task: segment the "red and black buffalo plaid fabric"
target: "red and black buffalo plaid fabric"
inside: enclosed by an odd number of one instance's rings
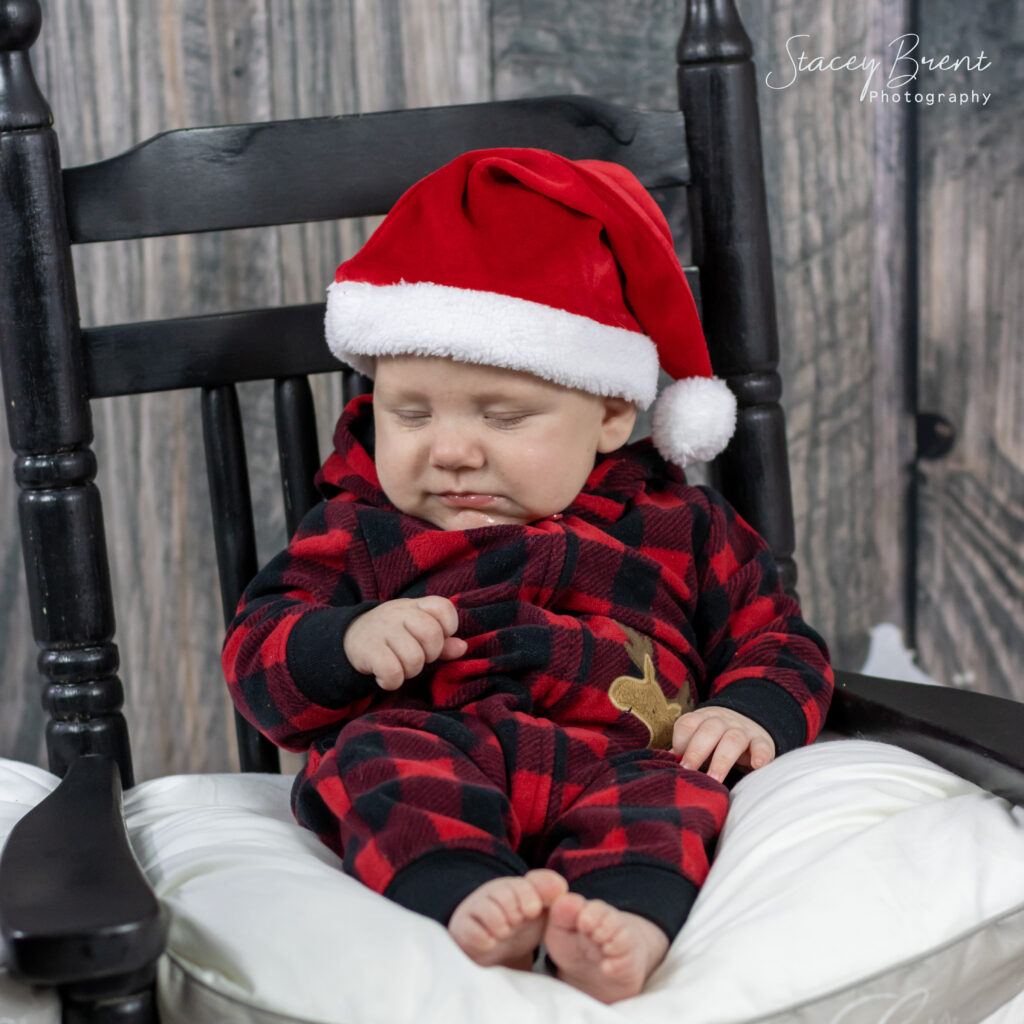
[[[292,794],[297,817],[343,857],[347,871],[407,906],[445,921],[461,899],[485,880],[546,864],[564,874],[573,889],[645,915],[674,935],[708,869],[708,855],[724,819],[728,791],[704,774],[683,769],[666,747],[677,714],[706,703],[730,707],[764,725],[781,753],[813,740],[822,724],[833,686],[825,643],[803,622],[796,602],[782,592],[767,544],[712,489],[691,486],[644,441],[600,458],[583,491],[563,513],[534,523],[447,532],[398,511],[381,491],[372,459],[372,404],[365,395],[349,405],[337,426],[335,450],[317,477],[324,500],[308,514],[290,544],[248,586],[224,644],[223,665],[233,700],[243,715],[275,743],[311,752]],[[457,661],[436,662],[392,693],[352,669],[343,653],[343,633],[352,619],[385,600],[435,594],[452,599],[469,651]]]

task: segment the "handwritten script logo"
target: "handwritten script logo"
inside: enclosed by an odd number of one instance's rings
[[[904,33],[888,43],[885,59],[864,55],[809,55],[800,40],[810,40],[810,34],[795,34],[786,41],[786,51],[789,62],[789,76],[772,71],[765,76],[765,85],[774,90],[784,90],[795,84],[801,75],[828,72],[857,71],[864,73],[864,83],[859,97],[861,101],[879,98],[879,90],[884,89],[896,92],[915,84],[922,70],[933,72],[961,71],[982,72],[993,64],[982,49],[977,56],[963,55],[955,57],[949,54],[930,56],[920,53],[921,38],[915,33]],[[908,103],[913,96],[920,103],[921,97],[936,94],[908,92],[904,95]],[[992,93],[979,94],[969,94],[986,105]],[[968,96],[952,92],[949,96]]]

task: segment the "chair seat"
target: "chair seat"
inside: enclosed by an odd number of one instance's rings
[[[160,1010],[164,1023],[313,1021],[345,1024],[557,1021],[561,1024],[617,1022],[720,1024],[840,1021],[845,1024],[895,1019],[1007,1022],[1024,1018],[1024,812],[899,747],[845,739],[796,750],[740,782],[708,881],[669,956],[640,997],[608,1008],[543,974],[476,967],[449,941],[440,926],[383,899],[340,872],[337,858],[291,820],[288,777],[250,774],[165,777],[140,784],[124,796],[132,846],[154,888],[171,912],[170,943],[160,967]],[[40,769],[0,759],[0,837],[58,781]],[[56,1002],[23,990],[23,1020],[57,1020]],[[0,1006],[18,998],[18,984],[3,975],[4,951],[0,946]]]

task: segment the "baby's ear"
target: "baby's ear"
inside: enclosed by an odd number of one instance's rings
[[[598,451],[604,453],[615,451],[627,442],[635,424],[637,412],[635,404],[619,397],[606,397],[602,399],[605,406]]]

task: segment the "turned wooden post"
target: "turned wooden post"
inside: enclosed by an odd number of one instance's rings
[[[0,7],[0,360],[15,476],[20,488],[19,515],[34,634],[41,649],[38,666],[45,681],[44,706],[49,712],[47,744],[50,768],[60,776],[81,753],[103,753],[116,757],[125,788],[133,781],[116,647],[113,642],[114,615],[99,492],[93,483],[97,464],[91,448],[92,426],[83,370],[72,262],[62,194],[59,153],[50,110],[35,81],[27,52],[40,32],[41,12],[37,0],[6,0]]]
[[[690,141],[692,184],[689,193],[694,262],[700,267],[703,322],[715,375],[724,378],[737,396],[739,409],[736,436],[714,466],[714,482],[742,516],[764,536],[774,552],[786,591],[794,592],[797,572],[793,556],[795,540],[780,377],[777,372],[779,349],[752,46],[732,0],[688,0],[687,15],[677,51],[679,100]]]

